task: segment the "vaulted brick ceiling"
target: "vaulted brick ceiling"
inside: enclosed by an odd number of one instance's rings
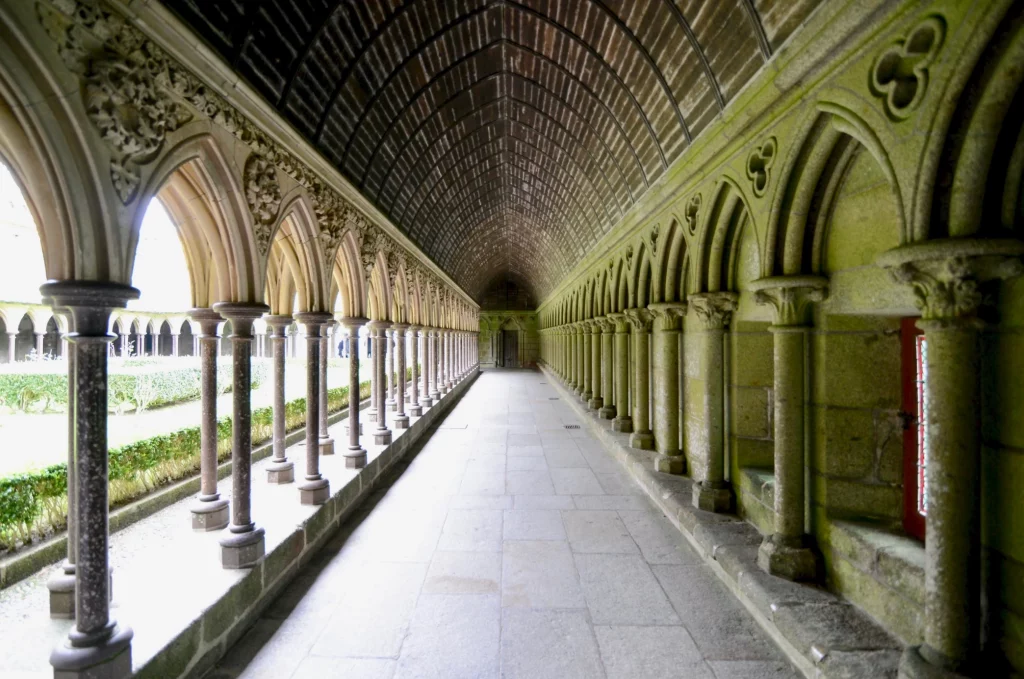
[[[352,182],[470,294],[480,298],[497,277],[518,281],[540,300],[629,209],[764,64],[821,0],[163,0],[246,78]]]

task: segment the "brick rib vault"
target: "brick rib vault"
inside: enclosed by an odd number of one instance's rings
[[[359,189],[478,301],[496,280],[514,281],[536,299],[543,299],[707,127],[818,4],[817,0],[678,0],[542,2],[538,0],[392,0],[269,0],[255,4],[228,0],[164,0],[167,5],[194,28]]]

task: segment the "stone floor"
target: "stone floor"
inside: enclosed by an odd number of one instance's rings
[[[580,422],[539,373],[526,371],[484,372],[394,484],[380,491],[279,598],[209,676],[218,679],[357,677],[530,678],[598,678],[788,679],[799,676],[719,580],[585,429],[565,429]]]

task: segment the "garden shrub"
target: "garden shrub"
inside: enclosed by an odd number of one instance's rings
[[[174,366],[152,360],[111,364],[108,376],[108,408],[118,414],[134,407],[137,413],[149,408],[178,403],[199,398],[201,393],[200,368],[197,364]],[[55,404],[66,408],[68,401],[68,385],[65,364],[56,364],[53,372],[47,372],[43,366],[29,364],[28,368],[0,371],[0,403],[22,413],[41,403],[46,411]],[[218,362],[217,383],[219,393],[230,392],[232,384],[232,363],[228,360]],[[265,362],[254,361],[251,370],[252,389],[257,389],[267,379],[269,368]]]
[[[158,488],[194,473],[200,467],[201,433],[198,425],[140,440],[108,451],[109,469],[109,500],[112,507],[120,506]],[[64,527],[66,520],[67,465],[63,463],[50,466],[42,470],[0,478],[0,552],[15,549],[33,539],[47,535]],[[253,408],[251,436],[255,446],[272,438],[272,407]],[[232,421],[228,416],[217,420],[218,458],[222,461],[231,456]],[[304,397],[286,403],[286,429],[293,430],[305,425],[306,403]],[[348,386],[327,390],[328,412],[336,412],[348,406]],[[370,387],[369,381],[360,384],[360,400],[368,398]],[[253,364],[253,378],[255,382],[257,363]]]

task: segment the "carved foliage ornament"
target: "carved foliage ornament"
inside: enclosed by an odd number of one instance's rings
[[[631,271],[633,264],[633,260],[634,250],[631,245],[626,248],[625,256],[626,268]]]
[[[723,292],[703,293],[692,295],[688,298],[689,306],[693,308],[702,326],[706,329],[723,329],[729,324],[732,312],[736,309],[738,298],[737,293]]]
[[[113,186],[122,203],[128,204],[135,198],[141,180],[140,165],[154,160],[169,133],[191,119],[191,114],[163,92],[155,78],[167,69],[162,52],[149,50],[151,44],[131,39],[134,33],[126,30],[122,18],[97,7],[64,1],[55,8],[41,3],[37,5],[39,18],[46,31],[57,44],[58,51],[67,66],[82,77],[82,95],[86,113],[111,153],[110,174]],[[120,50],[111,50],[108,44],[123,33],[128,35],[120,40]]]
[[[908,262],[890,270],[895,281],[912,286],[918,307],[926,320],[949,319],[974,316],[984,300],[979,283],[966,257],[952,257],[927,266]]]
[[[945,22],[940,16],[930,16],[917,25],[906,37],[890,44],[874,61],[870,75],[870,89],[875,96],[883,99],[887,114],[896,121],[905,119],[917,108],[923,99],[928,85],[928,69],[935,60],[942,45],[945,29]]]
[[[253,153],[246,161],[243,173],[243,183],[246,200],[252,215],[256,242],[260,254],[265,256],[269,250],[272,233],[282,201],[282,196],[277,176],[277,167],[263,156]]]
[[[751,184],[754,195],[761,198],[766,192],[771,179],[770,171],[777,154],[777,142],[773,136],[764,142],[749,155],[746,166],[746,175]]]
[[[702,198],[700,193],[695,193],[687,203],[684,214],[684,219],[687,225],[688,230],[691,235],[696,233],[699,223],[699,215],[702,202]]]
[[[810,304],[822,301],[826,295],[826,289],[822,287],[803,286],[805,287],[778,287],[761,289],[755,292],[755,302],[761,305],[771,305],[775,313],[775,326],[802,326],[806,321],[806,314]]]

